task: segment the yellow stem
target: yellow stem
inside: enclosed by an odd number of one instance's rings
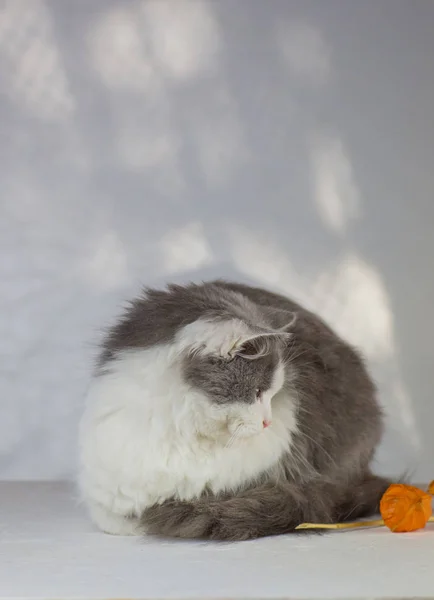
[[[342,523],[324,524],[326,523],[303,523],[296,527],[297,530],[302,529],[341,529],[349,529],[361,527],[366,527],[383,526],[385,522],[381,519],[377,520]]]
[[[344,529],[349,529],[367,527],[375,527],[384,526],[385,524],[381,518],[377,520],[365,521],[361,521],[345,523],[336,523],[332,524],[318,523],[303,523],[296,527],[296,530],[305,529],[327,529],[331,530]],[[434,515],[428,519],[428,522],[434,522]]]

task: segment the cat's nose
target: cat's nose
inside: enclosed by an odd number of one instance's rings
[[[266,419],[264,419],[263,422],[263,428],[267,428],[271,425],[271,421]]]

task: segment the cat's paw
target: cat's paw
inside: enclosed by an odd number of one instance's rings
[[[140,528],[138,519],[123,516],[109,511],[99,505],[93,504],[95,505],[90,506],[90,513],[92,520],[99,529],[105,533],[113,535],[124,536],[135,536],[142,535],[143,533]]]

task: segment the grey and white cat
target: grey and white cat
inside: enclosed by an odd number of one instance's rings
[[[165,291],[148,290],[132,304],[104,340],[99,364],[89,392],[80,431],[80,487],[94,523],[105,532],[122,535],[147,533],[178,537],[240,540],[292,532],[301,522],[334,522],[374,513],[389,482],[372,474],[369,466],[382,432],[382,417],[373,384],[358,353],[335,334],[322,320],[285,297],[257,288],[221,281],[199,285],[171,286]]]

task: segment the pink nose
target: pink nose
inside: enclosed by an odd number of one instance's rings
[[[263,428],[266,428],[270,426],[271,425],[271,421],[267,420],[263,420]]]

